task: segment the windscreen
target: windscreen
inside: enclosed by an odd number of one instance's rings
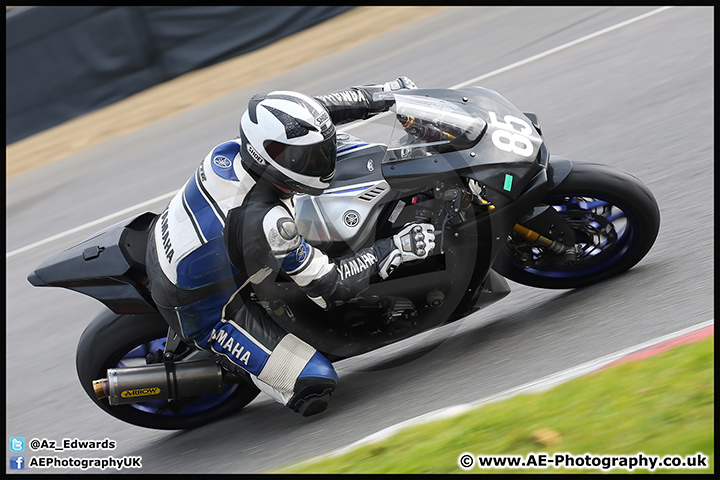
[[[430,155],[450,151],[470,148],[478,141],[485,127],[485,122],[468,106],[436,98],[410,95],[395,95],[395,103],[390,109],[394,117],[395,124],[392,136],[388,144],[388,153],[384,161],[388,162]]]

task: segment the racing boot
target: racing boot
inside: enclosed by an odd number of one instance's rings
[[[253,381],[261,391],[265,392],[277,401],[304,416],[311,416],[322,412],[327,408],[330,397],[338,384],[338,376],[331,364],[326,358],[312,347],[292,334],[288,334],[281,340],[268,359],[258,376],[250,375]]]
[[[331,395],[337,386],[338,378],[337,374],[329,361],[317,351],[308,363],[295,382],[294,390],[294,394],[288,401],[286,405],[293,410],[306,417],[323,412],[327,407]]]

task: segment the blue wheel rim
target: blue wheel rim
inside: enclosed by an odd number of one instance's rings
[[[576,244],[580,245],[581,249],[576,266],[565,266],[560,259],[545,266],[528,268],[524,271],[534,275],[552,278],[576,278],[596,274],[613,266],[635,248],[638,243],[640,230],[638,221],[631,211],[616,201],[594,195],[565,194],[548,198],[542,202],[551,206],[574,228],[577,237]],[[536,259],[545,254],[541,249],[532,249]]]
[[[182,406],[179,413],[175,414],[172,408],[167,408],[171,402],[167,400],[158,400],[129,404],[124,406],[149,414],[177,418],[192,416],[216,408],[225,402],[240,388],[240,384],[229,384],[224,386],[223,390],[217,394],[206,394]],[[114,363],[112,368],[119,368],[144,365],[146,364],[145,358],[147,354],[165,349],[166,337],[155,339],[149,340],[132,348],[122,355],[120,359]]]

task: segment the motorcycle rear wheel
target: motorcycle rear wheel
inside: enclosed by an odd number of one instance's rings
[[[531,251],[534,264],[526,269],[521,265],[516,255],[515,242],[522,242],[514,234],[510,234],[493,267],[498,273],[515,282],[533,287],[553,289],[569,289],[588,286],[626,271],[638,263],[648,252],[654,243],[659,231],[660,219],[659,207],[650,190],[634,176],[605,165],[590,163],[575,163],[568,176],[550,191],[542,203],[552,206],[575,231],[580,251],[575,265],[566,265],[558,255],[535,246]]]
[[[81,385],[93,402],[112,416],[131,424],[147,428],[167,430],[192,429],[237,412],[253,400],[260,392],[258,388],[249,382],[227,385],[221,393],[201,396],[180,404],[166,400],[110,406],[107,398],[97,400],[92,385],[93,380],[105,377],[108,368],[145,364],[145,355],[164,349],[168,328],[167,324],[159,314],[116,314],[108,310],[96,316],[80,337],[76,357],[76,368]]]

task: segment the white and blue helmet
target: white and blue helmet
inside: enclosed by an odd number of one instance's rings
[[[249,102],[248,109],[241,118],[240,132],[243,145],[241,151],[242,161],[246,168],[264,180],[297,193],[319,195],[329,186],[335,172],[337,149],[335,127],[326,109],[318,100],[303,94],[287,91],[276,91],[268,93],[255,95]]]

